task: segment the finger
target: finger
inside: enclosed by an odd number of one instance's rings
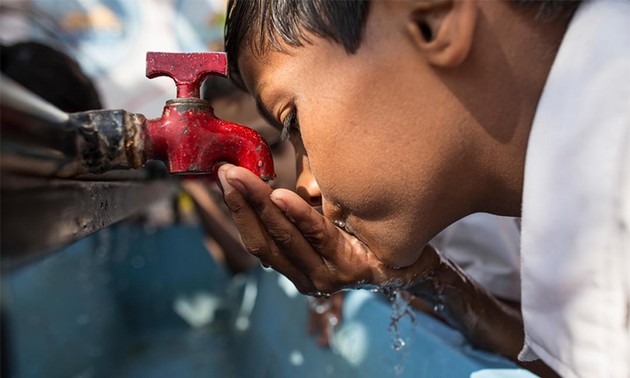
[[[309,275],[313,283],[323,292],[332,293],[344,288],[355,287],[360,284],[373,283],[375,269],[383,265],[360,240],[336,227],[332,222],[323,216],[315,209],[311,207],[295,193],[287,190],[278,189],[273,191],[270,197],[279,208],[287,214],[302,235],[326,264],[327,269],[321,271],[316,275]],[[300,266],[300,262],[294,259],[295,265]]]
[[[288,258],[302,271],[308,275],[323,276],[328,267],[307,239],[303,236],[301,232],[286,215],[273,201],[270,197],[271,189],[265,185],[266,190],[260,190],[261,180],[250,172],[242,168],[230,170],[226,175],[227,181],[241,187],[243,195],[264,225],[267,233],[281,252]],[[311,208],[302,198],[298,197],[298,205]],[[325,218],[314,210],[313,215],[324,222]]]
[[[315,209],[310,206],[295,193],[284,189],[278,189],[272,192],[271,197],[272,201],[290,218],[303,236],[313,247],[323,257],[332,261],[338,261],[340,257],[345,260],[350,256],[340,251],[348,251],[354,248],[362,246],[358,239],[344,232],[337,227],[329,220],[323,216]]]
[[[266,227],[248,202],[228,178],[229,172],[236,167],[226,164],[220,167],[218,174],[224,195],[224,200],[241,235],[241,239],[247,250],[253,255],[260,259],[263,264],[270,266],[289,278],[296,286],[300,292],[315,292],[315,287],[308,277],[297,268],[288,258],[278,251],[273,241],[266,231]],[[261,185],[255,185],[254,190],[270,193],[271,189],[261,180],[257,178]]]
[[[272,192],[271,199],[293,222],[307,241],[316,249],[318,253],[325,257],[331,257],[338,253],[345,245],[345,241],[339,229],[335,226],[315,209],[306,203],[300,196],[293,192],[283,189],[279,189]]]
[[[226,172],[231,166],[227,164],[220,167],[218,173],[218,177],[222,186],[224,201],[230,212],[234,222],[241,233],[241,239],[249,251],[256,257],[261,257],[265,250],[269,248],[267,236],[265,234],[263,225],[256,213],[237,189],[226,178]],[[258,190],[266,190],[267,188],[262,187]]]

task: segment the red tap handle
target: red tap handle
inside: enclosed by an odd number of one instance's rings
[[[221,52],[184,53],[147,52],[146,61],[146,76],[151,79],[160,76],[169,76],[174,80],[177,86],[177,98],[200,98],[200,86],[207,75],[213,74],[223,76],[227,76],[227,61],[226,54]]]

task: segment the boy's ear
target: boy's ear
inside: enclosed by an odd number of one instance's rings
[[[417,0],[410,2],[410,17],[407,29],[416,46],[421,50],[431,64],[438,67],[450,68],[459,66],[468,56],[473,42],[478,10],[476,0]]]

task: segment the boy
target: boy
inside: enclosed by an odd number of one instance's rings
[[[445,317],[475,343],[516,360],[541,359],[562,376],[630,376],[630,284],[628,279],[630,242],[630,139],[628,94],[630,4],[624,1],[550,2],[541,10],[527,2],[489,1],[309,1],[259,2],[237,0],[230,3],[226,32],[226,47],[233,77],[255,95],[262,113],[292,138],[300,169],[316,178],[322,198],[323,216],[296,194],[286,190],[272,190],[246,170],[226,164],[218,171],[225,199],[249,251],[293,281],[301,292],[316,296],[367,285],[400,288],[443,305]],[[475,211],[522,217],[522,315],[505,307],[460,273],[458,269],[426,243],[437,233],[455,221]],[[539,16],[550,9],[557,14],[546,23]]]

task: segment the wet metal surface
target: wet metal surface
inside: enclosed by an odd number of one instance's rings
[[[139,168],[147,160],[143,153],[144,147],[143,138],[139,129],[144,122],[144,117],[129,113],[123,110],[103,110],[78,113],[72,114],[70,122],[77,131],[76,141],[78,152],[76,159],[84,169],[91,173],[101,173],[114,169],[120,169]]]
[[[138,168],[148,160],[144,154],[144,136],[142,132],[145,120],[143,116],[130,113],[123,110],[96,110],[70,114],[66,114],[22,87],[3,76],[1,113],[2,148],[1,171],[21,172],[39,176],[72,177],[87,173],[100,173],[115,169]]]
[[[173,194],[176,189],[175,182],[170,180],[138,181],[95,181],[61,180],[18,176],[3,174],[0,195],[0,238],[2,254],[2,269],[10,268],[16,265],[50,253],[56,249],[108,226],[116,222],[134,215],[151,204]]]

